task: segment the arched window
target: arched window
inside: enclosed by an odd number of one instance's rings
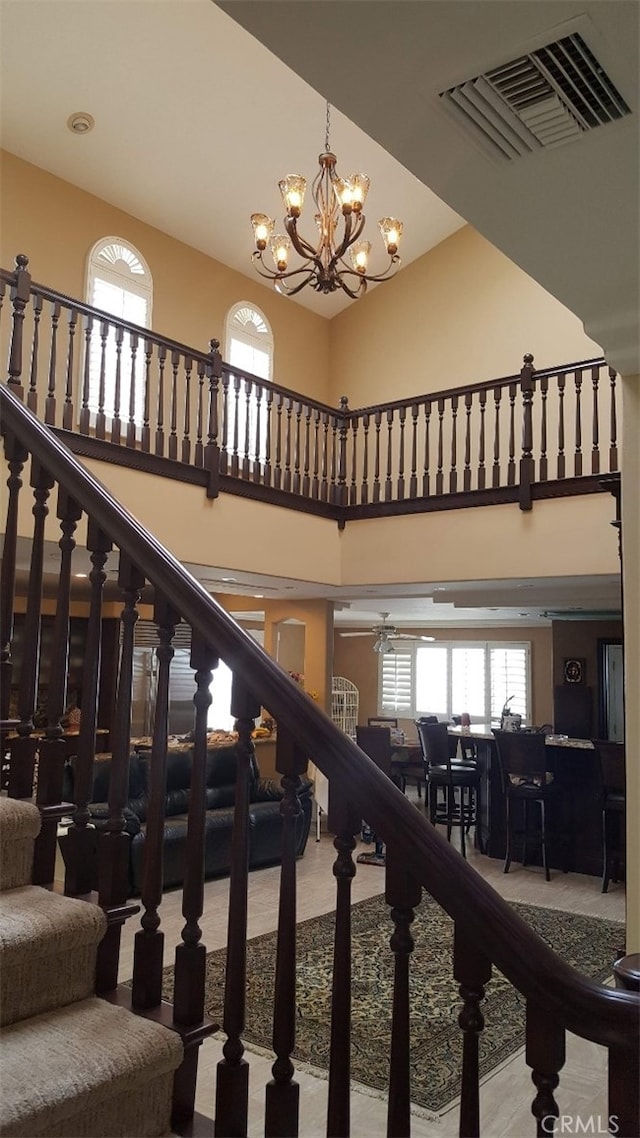
[[[225,326],[225,344],[224,359],[230,366],[269,382],[273,373],[273,337],[267,320],[258,309],[246,302],[240,302],[232,307],[227,315]],[[266,452],[266,416],[263,402],[263,413],[259,414],[260,406],[265,397],[264,388],[258,388],[252,383],[247,401],[244,380],[241,380],[239,389],[228,403],[227,426],[226,436],[223,440],[223,446],[227,447],[235,436],[240,440],[249,438],[250,453],[246,457],[252,461],[264,461]]]
[[[225,329],[225,345],[224,358],[231,365],[267,381],[271,381],[273,372],[273,359],[274,345],[272,332],[264,315],[256,308],[247,302],[240,302],[232,307],[227,314]]]
[[[120,237],[104,237],[96,243],[89,254],[87,277],[87,301],[90,305],[118,318],[145,328],[151,327],[152,311],[152,280],[149,268],[141,253]],[[101,411],[109,418],[132,419],[137,423],[142,422],[144,402],[143,350],[133,336],[125,335],[120,348],[120,371],[119,398],[116,389],[118,350],[115,328],[111,325],[104,343],[100,325],[95,322],[91,337],[89,379],[89,409],[94,413]],[[104,372],[104,401],[100,407],[100,375]],[[133,377],[133,400],[131,389]]]

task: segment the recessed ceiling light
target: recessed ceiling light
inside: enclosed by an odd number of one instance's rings
[[[89,574],[82,572],[78,573],[76,573],[75,576],[77,578],[87,578]]]
[[[234,577],[223,577],[219,580],[224,583],[236,583],[237,579]]]
[[[89,133],[93,129],[95,122],[93,116],[86,112],[77,112],[69,116],[67,123],[68,128],[73,134],[82,135]]]
[[[265,594],[255,594],[253,595],[255,599],[263,599],[264,595]]]

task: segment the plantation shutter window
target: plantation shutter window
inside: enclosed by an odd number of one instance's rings
[[[381,655],[381,708],[384,713],[388,712],[405,717],[411,717],[413,704],[412,691],[412,653],[408,651],[393,651]]]
[[[503,706],[508,702],[511,713],[522,715],[524,722],[527,718],[529,705],[528,694],[528,654],[525,647],[505,646],[490,648],[491,688],[491,717],[499,720]]]
[[[465,711],[477,719],[484,718],[486,705],[486,656],[485,645],[477,647],[454,647],[451,651],[451,707],[460,711]]]
[[[448,705],[448,651],[446,647],[436,645],[427,647],[419,647],[416,653],[416,691],[415,704],[417,715],[435,714],[441,717],[446,717]]]

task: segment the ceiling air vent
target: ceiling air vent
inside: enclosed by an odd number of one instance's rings
[[[579,34],[574,34],[493,69],[440,94],[444,103],[464,115],[467,126],[470,120],[495,153],[510,159],[539,149],[560,145],[591,129],[629,114],[630,109]]]

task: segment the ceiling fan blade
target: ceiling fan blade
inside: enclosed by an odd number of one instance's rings
[[[369,636],[369,637],[377,635],[376,633],[369,631],[355,631],[351,632],[341,632],[338,634],[342,637],[356,637]]]
[[[413,634],[404,634],[400,633],[393,635],[392,639],[400,639],[416,641],[431,642],[435,641],[435,637]]]

